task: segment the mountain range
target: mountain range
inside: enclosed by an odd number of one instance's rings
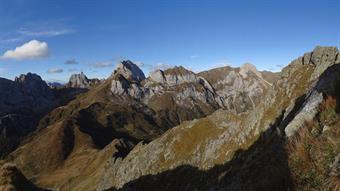
[[[155,70],[147,78],[142,70],[130,60],[120,61],[109,78],[103,80],[87,78],[84,73],[72,75],[68,83],[64,85],[48,84],[35,74],[29,73],[18,77],[13,81],[0,78],[0,156],[2,160],[0,164],[0,189],[26,190],[189,190],[340,190],[340,131],[339,127],[340,69],[339,50],[335,47],[317,47],[313,51],[306,53],[289,64],[280,72],[258,71],[255,66],[247,63],[238,68],[226,66],[196,73],[180,66],[164,70]]]

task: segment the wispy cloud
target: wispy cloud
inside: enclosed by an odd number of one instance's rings
[[[13,37],[11,38],[2,38],[0,39],[0,43],[10,43],[17,42],[23,39],[20,37]]]
[[[79,69],[73,68],[69,69],[68,68],[68,72],[79,72]]]
[[[21,29],[17,32],[20,34],[24,36],[37,37],[50,37],[63,35],[70,34],[75,32],[75,30],[71,29],[56,29],[50,28],[52,29]]]
[[[19,46],[12,50],[7,50],[0,58],[3,59],[13,59],[18,60],[33,59],[44,58],[48,56],[49,54],[48,44],[45,42],[41,42],[37,40],[32,40],[28,42],[23,44],[24,45]]]
[[[93,67],[96,68],[102,68],[115,66],[114,65],[112,61],[104,61],[102,62],[98,62],[90,65]]]
[[[69,65],[78,64],[78,63],[79,62],[74,59],[68,59],[70,60],[66,60],[65,63],[65,64]]]
[[[196,59],[200,57],[197,55],[193,55],[189,57],[191,58],[189,59]]]
[[[13,30],[9,32],[4,34],[0,34],[0,43],[12,43],[17,42],[24,41],[28,39],[44,37],[52,37],[66,35],[71,34],[76,32],[77,31],[73,28],[65,24],[63,19],[59,19],[61,20],[46,21],[40,22],[32,22],[26,23]]]
[[[54,73],[62,73],[63,71],[63,69],[59,68],[51,68],[49,69],[48,69],[47,73],[53,74]]]

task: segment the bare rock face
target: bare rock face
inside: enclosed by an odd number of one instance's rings
[[[151,80],[158,83],[165,83],[166,81],[166,79],[163,71],[158,69],[159,70],[156,70],[152,72],[151,71],[150,78]]]
[[[90,88],[90,87],[99,83],[100,83],[100,80],[98,79],[88,79],[86,75],[82,72],[79,74],[72,74],[67,85],[67,87],[78,88]]]
[[[132,81],[141,81],[145,79],[145,76],[142,70],[135,64],[131,61],[130,60],[126,60],[121,62],[117,65],[116,72],[115,70],[114,74],[120,74],[126,79]]]
[[[175,68],[168,69],[164,71],[164,75],[167,83],[169,86],[178,85],[184,83],[195,83],[198,81],[197,76],[196,74],[191,71],[188,70],[181,66],[177,67],[176,65]]]
[[[124,61],[123,61],[118,64],[116,69],[111,76],[111,92],[114,94],[122,96],[131,96],[132,98],[139,99],[143,97],[144,95],[144,91],[140,84],[142,80],[146,79],[145,78],[144,74],[140,68],[135,64],[132,62],[128,60]]]
[[[139,99],[143,97],[144,93],[142,89],[141,90],[140,82],[132,82],[128,80],[122,75],[117,73],[113,78],[111,82],[111,92],[116,95],[125,96],[131,96],[132,98]]]
[[[149,78],[145,80],[145,88],[149,89],[148,93],[149,92],[153,92],[148,96],[151,97],[154,95],[161,95],[165,93],[172,92],[176,92],[178,104],[185,104],[186,98],[190,98],[197,99],[206,104],[212,103],[216,103],[219,107],[224,108],[224,100],[216,93],[214,89],[206,79],[180,66],[181,67],[175,67],[164,71],[158,70],[152,73]]]
[[[244,78],[247,78],[249,73],[255,74],[257,77],[262,78],[262,74],[257,70],[255,66],[249,63],[244,63],[246,64],[243,64],[240,68],[239,74]]]
[[[261,97],[267,89],[271,88],[272,83],[267,80],[265,76],[271,76],[270,80],[271,79],[275,79],[278,74],[267,72],[263,75],[258,71],[254,65],[247,63],[238,68],[232,68],[228,66],[205,71],[198,74],[202,76],[210,82],[216,91],[225,101],[225,106],[230,110],[234,110],[239,113],[240,112],[244,112],[255,108],[255,107],[259,102]]]

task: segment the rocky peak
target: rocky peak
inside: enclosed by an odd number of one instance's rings
[[[336,64],[340,63],[340,59],[338,55],[339,53],[337,47],[325,47],[317,46],[313,51],[308,53],[304,54],[304,56],[299,58],[297,62],[292,62],[294,63],[298,63],[303,62],[301,63],[305,65],[307,64],[311,64],[315,66],[314,72],[311,77],[311,81],[315,79],[319,76],[331,65],[335,63]]]
[[[95,84],[99,83],[99,80],[97,79],[88,79],[86,75],[82,72],[79,74],[72,74],[70,78],[67,86],[69,87],[78,88],[88,88]]]
[[[15,78],[15,83],[21,88],[23,93],[27,96],[28,95],[34,97],[39,96],[37,97],[42,96],[47,98],[52,97],[52,94],[49,87],[46,83],[47,82],[43,81],[39,75],[31,73],[26,73],[28,74],[22,74],[19,76]]]
[[[171,68],[164,71],[160,70],[157,70],[151,73],[150,76],[151,80],[155,82],[162,83],[166,83],[166,84],[171,86],[178,85],[184,83],[191,83],[191,82],[195,83],[199,81],[199,80],[196,74],[193,72],[189,70],[188,70],[182,66],[176,66],[173,68]]]
[[[139,82],[145,79],[145,76],[142,70],[135,64],[132,61],[128,60],[123,60],[125,61],[121,61],[117,66],[116,70],[114,71],[114,75],[119,74],[123,76],[124,76],[124,78],[131,81],[135,81]]]
[[[121,61],[117,66],[116,70],[114,72],[111,77],[112,81],[111,82],[111,87],[110,89],[113,94],[120,95],[129,95],[134,98],[139,99],[144,95],[140,82],[145,79],[145,76],[142,70],[135,64],[132,61],[128,60],[124,60],[126,61]]]
[[[15,78],[15,82],[20,83],[35,82],[43,82],[43,81],[39,75],[32,73],[28,72],[30,73],[25,74],[21,74],[21,75]]]
[[[248,73],[251,72],[257,76],[257,77],[262,78],[262,74],[257,70],[255,66],[249,63],[244,63],[246,64],[243,64],[240,68],[239,74],[244,78],[247,78],[248,77]]]

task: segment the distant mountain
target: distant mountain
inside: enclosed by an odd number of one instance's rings
[[[51,88],[59,88],[64,87],[64,84],[59,82],[47,82],[47,85]]]
[[[99,79],[88,79],[86,75],[82,72],[79,74],[72,74],[70,78],[68,83],[66,85],[67,87],[76,88],[89,88],[101,82],[100,81]]]

